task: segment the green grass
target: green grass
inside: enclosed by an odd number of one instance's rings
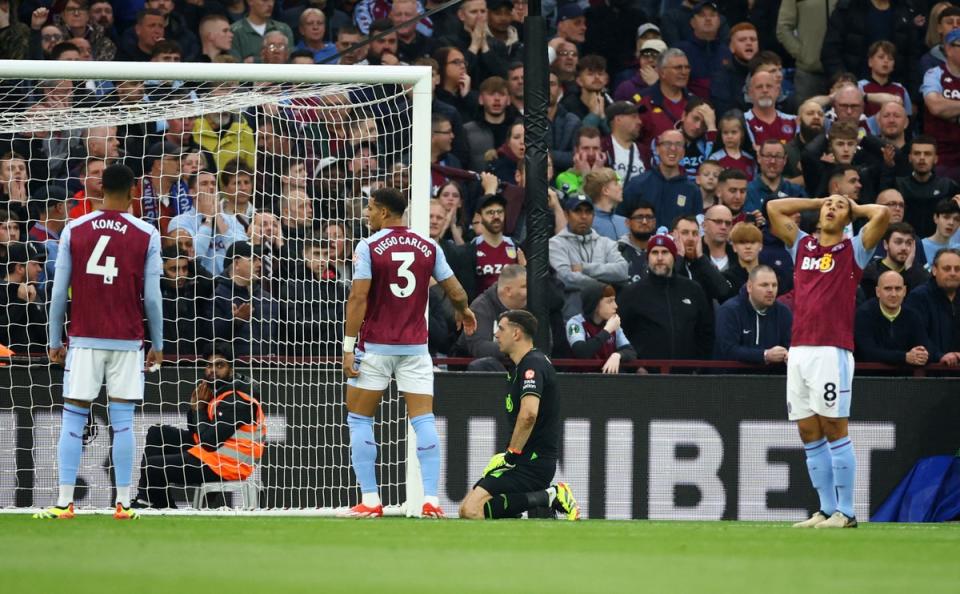
[[[544,592],[755,593],[935,593],[960,591],[960,525],[863,524],[858,530],[794,530],[781,523],[714,522],[508,521],[491,522],[433,521],[400,519],[346,520],[312,518],[148,517],[136,522],[118,522],[107,516],[83,516],[71,521],[35,521],[26,516],[1,515],[0,520],[0,583],[4,592],[81,592],[258,593],[289,592],[466,593],[500,594]]]

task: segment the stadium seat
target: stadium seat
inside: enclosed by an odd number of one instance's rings
[[[241,497],[240,509],[253,510],[259,507],[259,498],[260,484],[251,478],[245,481],[209,482],[194,488],[192,500],[192,504],[195,509],[202,509],[206,507],[206,497],[211,493],[239,493]]]

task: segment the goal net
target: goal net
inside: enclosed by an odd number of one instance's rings
[[[57,443],[61,422],[63,369],[46,364],[47,315],[59,234],[66,222],[97,209],[101,195],[100,176],[106,164],[125,163],[138,175],[132,213],[160,229],[163,243],[164,369],[146,374],[145,399],[135,422],[138,449],[133,476],[135,494],[148,428],[160,424],[185,429],[191,393],[205,374],[204,358],[214,344],[228,344],[237,358],[236,370],[251,379],[253,395],[262,405],[267,429],[264,453],[244,484],[212,485],[202,507],[225,505],[279,511],[330,511],[358,502],[356,480],[351,469],[343,382],[339,368],[344,307],[352,271],[352,247],[367,233],[362,212],[370,192],[385,185],[400,188],[412,198],[408,215],[413,228],[426,232],[429,190],[430,68],[296,65],[33,62],[0,61],[0,259],[6,264],[25,252],[35,264],[4,266],[6,286],[16,289],[0,308],[0,343],[14,353],[0,365],[0,509],[51,506],[57,495]],[[377,415],[378,473],[383,501],[400,514],[407,499],[418,512],[419,476],[415,463],[407,468],[408,430],[402,402],[391,389]],[[77,509],[108,508],[114,500],[111,440],[104,392],[92,408],[76,492]],[[171,489],[174,504],[187,510],[197,505],[191,489]]]

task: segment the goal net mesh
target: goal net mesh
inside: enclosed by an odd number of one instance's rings
[[[106,164],[125,163],[138,175],[132,213],[160,229],[163,245],[164,369],[146,374],[145,400],[135,422],[138,450],[132,476],[135,494],[148,427],[161,423],[185,429],[191,393],[205,374],[204,358],[214,344],[229,344],[237,358],[237,371],[249,377],[267,418],[266,449],[249,480],[259,509],[307,510],[355,505],[359,497],[350,463],[344,392],[338,361],[345,303],[352,271],[352,245],[367,234],[362,211],[371,190],[390,185],[409,193],[412,107],[411,85],[389,84],[190,82],[165,80],[82,81],[0,80],[0,257],[5,265],[29,241],[45,259],[37,266],[5,266],[8,295],[0,311],[0,342],[15,353],[0,369],[0,509],[51,506],[57,496],[57,444],[61,421],[63,369],[46,364],[47,317],[59,233],[66,221],[97,209],[101,193],[100,176]],[[78,508],[109,508],[115,497],[105,394],[92,407],[76,494]],[[378,472],[384,504],[403,503],[407,426],[401,403],[392,389],[377,415]],[[172,489],[173,500],[180,508],[193,506],[191,491]],[[226,502],[216,493],[206,504],[215,507]],[[226,494],[239,506],[238,494]]]

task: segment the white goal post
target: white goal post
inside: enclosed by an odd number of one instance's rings
[[[51,196],[67,196],[66,212],[90,207],[93,189],[91,161],[130,163],[138,176],[137,212],[164,230],[165,246],[191,262],[183,285],[171,276],[172,328],[186,329],[181,343],[188,352],[181,362],[202,356],[200,344],[223,340],[246,349],[238,368],[253,379],[254,391],[267,413],[267,448],[251,480],[258,489],[255,513],[325,514],[357,502],[359,495],[350,465],[342,380],[338,362],[343,321],[330,314],[341,310],[349,285],[349,247],[366,233],[359,204],[372,189],[408,179],[409,225],[426,236],[429,230],[432,69],[426,66],[373,66],[41,61],[0,61],[0,209],[28,230],[49,214]],[[59,371],[38,364],[45,321],[35,316],[6,332],[18,357],[0,373],[0,418],[0,511],[17,511],[50,505],[56,494],[56,446],[62,401]],[[229,229],[213,230],[205,242],[194,229],[189,240],[173,220],[198,207],[195,165],[186,165],[196,152],[200,170],[209,169],[216,176],[215,218],[225,212],[241,224],[231,242],[244,236],[272,259],[263,263],[260,298],[250,290],[251,315],[245,325],[242,318],[224,319],[218,300],[237,303],[239,288],[225,289]],[[392,514],[420,515],[422,493],[415,441],[394,388],[378,412],[379,474],[384,503]],[[159,423],[183,426],[182,406],[203,371],[195,364],[180,362],[147,377],[147,398],[137,421],[138,452],[134,467],[134,493],[147,427]],[[78,486],[78,508],[89,510],[108,508],[113,496],[105,401],[102,396],[93,409]],[[177,306],[190,285],[192,300],[210,280],[210,315],[187,317]],[[223,178],[234,163],[253,181],[248,204],[225,192],[224,182],[238,186],[237,176]],[[168,156],[166,139],[179,132],[171,122],[192,126],[178,133],[196,141]],[[148,189],[153,162],[179,156],[174,175],[159,165]],[[24,160],[28,171],[26,181],[16,179],[10,162]],[[147,205],[151,191],[156,193],[155,212]],[[208,120],[221,128],[200,131]],[[270,229],[269,212],[280,229]],[[164,152],[146,154],[156,145]],[[55,245],[56,232],[45,239]]]

